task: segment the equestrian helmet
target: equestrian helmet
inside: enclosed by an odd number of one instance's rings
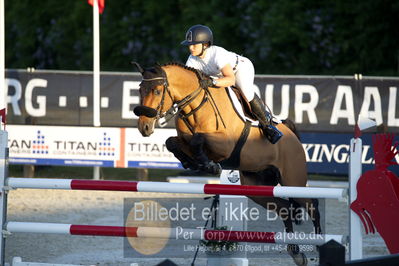
[[[189,45],[201,43],[209,43],[210,47],[213,43],[213,34],[209,27],[202,25],[198,24],[191,27],[190,27],[186,33],[186,37],[184,41],[181,42],[182,45]]]

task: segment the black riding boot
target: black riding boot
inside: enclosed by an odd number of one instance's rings
[[[253,114],[255,115],[259,122],[264,135],[269,141],[273,144],[277,143],[278,141],[283,135],[272,123],[272,118],[270,113],[266,111],[265,105],[264,104],[260,98],[255,94],[255,96],[251,102],[250,100],[250,104]]]

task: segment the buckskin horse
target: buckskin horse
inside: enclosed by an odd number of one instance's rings
[[[277,128],[285,135],[275,144],[271,144],[263,135],[259,127],[253,125],[237,114],[226,88],[204,88],[200,86],[200,82],[205,76],[202,72],[178,63],[170,63],[143,69],[137,62],[131,62],[137,67],[143,78],[140,84],[140,98],[141,104],[134,109],[135,114],[139,116],[138,128],[143,136],[150,136],[154,131],[156,122],[165,123],[174,117],[178,136],[167,139],[166,146],[181,162],[184,168],[198,169],[213,174],[218,174],[222,167],[226,169],[240,169],[241,185],[265,185],[274,186],[278,184],[285,186],[294,186],[305,187],[307,182],[307,169],[304,151],[292,122],[291,129],[283,123],[278,123]],[[312,220],[316,233],[321,233],[320,218],[317,199],[288,199],[265,197],[251,197],[252,200],[266,208],[271,201],[283,220],[286,232],[293,232],[293,220],[291,216],[283,212],[294,206],[297,211],[301,206],[306,209]],[[307,260],[304,254],[300,252],[298,245],[289,245],[288,250],[297,265],[307,265]]]

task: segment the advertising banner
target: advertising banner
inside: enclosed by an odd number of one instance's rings
[[[309,173],[318,173],[344,175],[348,175],[349,165],[350,146],[349,143],[350,139],[353,138],[353,134],[316,133],[305,133],[301,135],[301,139],[305,152],[307,163]],[[362,166],[363,172],[369,170],[374,169],[374,156],[372,142],[372,134],[363,134],[361,137],[363,145],[362,156]],[[390,167],[390,170],[396,173],[399,173],[399,165]],[[397,154],[394,161],[399,164],[399,154]],[[394,142],[399,142],[399,136],[395,136]]]
[[[278,118],[284,119],[288,118],[294,122],[300,131],[307,132],[336,132],[347,133],[352,132],[358,115],[374,119],[378,125],[384,125],[387,131],[399,133],[399,111],[398,96],[399,78],[393,78],[364,77],[360,80],[350,76],[279,76],[257,75],[255,79],[256,90],[272,111]],[[92,72],[52,71],[40,71],[28,72],[24,70],[7,70],[6,75],[8,109],[7,118],[9,123],[17,124],[67,126],[93,126],[93,99]],[[100,111],[101,126],[110,127],[136,127],[138,117],[134,115],[133,110],[139,103],[139,86],[142,76],[138,73],[125,73],[101,72]],[[173,122],[167,126],[173,128]]]
[[[77,127],[35,126],[9,125],[7,129],[9,133],[9,160],[11,164],[82,166],[121,167],[175,169],[182,169],[180,162],[166,148],[165,143],[166,139],[177,134],[174,129],[156,129],[153,135],[149,137],[142,137],[137,128],[111,128]],[[348,175],[349,149],[349,144],[352,134],[312,133],[301,133],[301,139],[307,161],[309,173],[321,174]],[[364,171],[374,168],[371,134],[366,134],[362,136],[363,144],[363,151],[362,162]],[[399,173],[399,166],[393,166],[392,171]],[[399,154],[394,158],[399,164]],[[399,141],[398,135],[394,141]]]
[[[137,128],[122,128],[121,131],[126,131],[121,135],[125,134],[124,150],[125,158],[125,167],[152,168],[182,168],[181,164],[174,156],[174,155],[167,150],[165,143],[168,138],[176,135],[176,129],[156,129],[150,137],[143,137],[140,133]]]
[[[120,149],[120,128],[71,127],[32,126],[11,125],[7,127],[9,134],[9,149],[10,163],[21,164],[54,165],[69,165],[92,166],[115,167],[115,162],[119,161],[122,156]]]

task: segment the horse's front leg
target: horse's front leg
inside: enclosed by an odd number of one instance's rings
[[[199,164],[191,157],[184,150],[188,148],[186,143],[179,137],[171,137],[167,139],[165,143],[168,150],[173,153],[176,158],[181,162],[183,167],[186,169],[198,170],[199,166]]]
[[[197,162],[199,166],[199,169],[205,172],[215,175],[220,175],[222,169],[219,163],[216,163],[209,159],[204,150],[204,147],[206,140],[203,133],[195,133],[191,139],[190,142],[191,151],[193,152],[193,157]]]

